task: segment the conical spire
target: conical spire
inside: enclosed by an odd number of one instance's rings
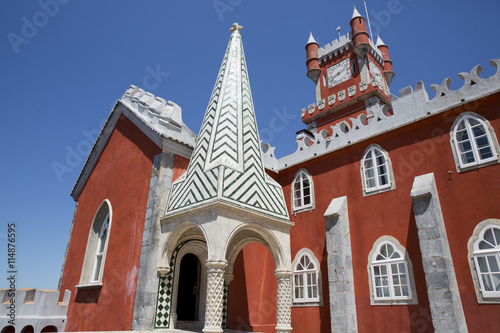
[[[267,175],[264,169],[258,132],[241,37],[239,32],[242,27],[235,23],[231,29],[232,33],[205,115],[190,162],[186,173],[173,183],[167,206],[167,214],[192,209],[218,201],[224,201],[245,208],[288,220],[288,214],[281,186]]]
[[[351,19],[351,20],[355,18],[362,17],[363,17],[358,11],[354,5],[353,15]]]
[[[314,43],[318,44],[317,43],[313,36],[312,32],[310,32],[310,35],[306,45],[313,43]]]
[[[382,46],[386,46],[386,45],[382,40],[379,35],[377,35],[377,39],[376,44],[377,47]]]

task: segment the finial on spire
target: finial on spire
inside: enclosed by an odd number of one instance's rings
[[[229,29],[231,32],[240,31],[243,29],[243,26],[241,26],[236,22],[234,23],[233,23],[232,27]]]

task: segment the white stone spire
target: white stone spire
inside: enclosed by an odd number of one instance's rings
[[[308,40],[306,44],[307,45],[312,43],[316,43],[317,45],[317,43],[313,36],[312,32],[310,32],[310,35]]]
[[[363,17],[358,11],[354,5],[353,15],[351,19],[351,20],[355,18],[362,17]]]
[[[377,39],[376,44],[377,47],[382,46],[387,46],[382,40],[379,35],[377,35]]]
[[[188,168],[185,174],[172,184],[172,191],[167,204],[167,214],[186,210],[216,201],[222,201],[283,219],[288,219],[288,214],[281,186],[266,174],[264,167],[259,137],[240,32],[242,27],[235,23],[231,29],[231,36],[204,118]]]

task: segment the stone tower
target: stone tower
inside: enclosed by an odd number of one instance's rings
[[[314,83],[316,87],[316,103],[302,109],[302,120],[311,132],[324,130],[341,122],[345,132],[350,130],[349,117],[357,117],[361,114],[365,114],[367,118],[371,116],[369,109],[372,105],[386,105],[389,113],[391,108],[388,86],[394,76],[387,46],[378,37],[377,44],[374,44],[367,30],[364,18],[355,7],[349,24],[351,29],[346,35],[341,36],[325,46],[320,47],[311,33],[306,46],[306,57],[307,75]]]

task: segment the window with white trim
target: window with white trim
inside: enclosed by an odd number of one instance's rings
[[[314,194],[313,183],[312,178],[306,170],[302,169],[297,172],[297,173],[292,184],[292,211],[296,212],[304,210],[309,210],[314,208]]]
[[[464,169],[471,168],[497,161],[498,159],[497,146],[498,144],[494,136],[494,132],[485,121],[481,117],[470,112],[467,112],[457,119],[451,133],[455,157],[459,169]]]
[[[88,288],[102,285],[102,280],[104,269],[112,218],[111,206],[109,201],[105,200],[98,209],[94,217],[90,230],[83,265],[79,285],[76,287],[83,288]]]
[[[298,303],[319,302],[320,298],[319,293],[319,286],[318,282],[319,274],[315,261],[308,253],[303,253],[298,261],[294,264],[293,281],[293,299],[294,303]]]
[[[100,230],[94,263],[93,274],[92,282],[99,282],[101,279],[101,274],[104,262],[103,261],[103,257],[104,257],[107,240],[108,231],[109,227],[109,212],[105,218]]]
[[[361,163],[361,172],[364,192],[367,194],[372,193],[376,193],[387,190],[392,189],[394,182],[393,183],[392,167],[390,164],[387,153],[377,145],[371,145],[366,150]]]
[[[395,239],[389,236],[382,236],[375,244],[370,254],[369,263],[370,285],[372,304],[413,304],[417,301],[414,291],[414,281],[412,267],[407,256],[406,251]]]
[[[483,298],[496,298],[500,297],[500,226],[496,225],[488,225],[482,229],[477,240],[474,244],[474,250],[473,257],[478,280]]]

